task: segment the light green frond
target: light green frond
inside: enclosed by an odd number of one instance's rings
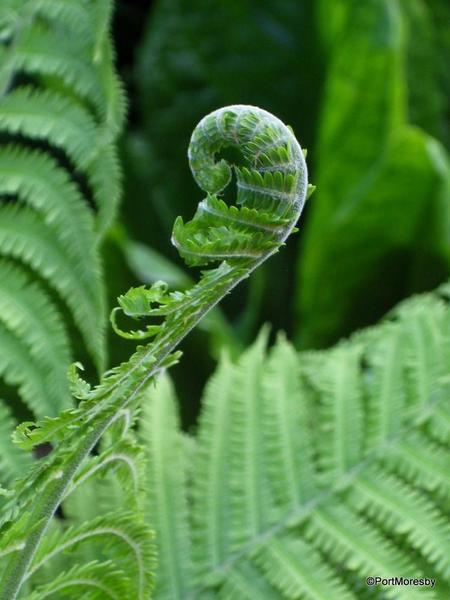
[[[46,416],[41,420],[37,422],[25,422],[20,424],[15,431],[13,435],[13,439],[16,445],[26,450],[29,450],[41,444],[63,440],[69,431],[74,430],[77,422],[80,418],[80,410],[70,408],[60,412],[57,417],[52,417]]]
[[[392,313],[385,321],[325,351],[298,354],[282,336],[266,358],[266,333],[234,363],[223,356],[217,370],[206,386],[195,444],[196,461],[182,493],[192,498],[189,508],[192,531],[192,554],[196,576],[194,588],[185,589],[185,598],[273,598],[369,598],[373,595],[388,598],[441,600],[446,594],[449,571],[448,525],[444,511],[448,510],[449,469],[444,439],[430,434],[431,423],[447,411],[448,385],[448,362],[444,362],[450,333],[450,306],[437,292],[409,300]],[[399,575],[411,578],[439,575],[436,588],[379,585],[369,590],[364,579],[371,574],[388,579]],[[435,361],[431,372],[426,372],[423,363],[430,366]]]
[[[404,385],[404,376],[402,362],[399,358],[404,357],[405,346],[401,331],[395,324],[387,323],[372,334],[372,342],[366,353],[366,360],[370,370],[368,376],[363,379],[363,387],[368,400],[367,411],[368,425],[364,445],[367,452],[371,452],[382,446],[401,431],[403,424],[403,414],[405,410],[406,391]]]
[[[276,502],[282,512],[293,509],[314,496],[317,491],[317,486],[312,444],[312,399],[300,376],[300,366],[297,354],[285,338],[280,336],[267,361],[263,379],[264,414],[267,452],[265,458],[270,476],[270,482]]]
[[[404,330],[408,351],[409,380],[411,388],[410,398],[414,407],[416,405],[420,406],[427,402],[434,394],[434,389],[441,377],[447,373],[449,351],[446,345],[448,338],[448,316],[445,303],[432,295],[421,304],[418,299],[408,302],[401,312],[401,317],[404,324]]]
[[[17,518],[15,526],[7,528],[2,528],[1,546],[0,553],[0,558],[11,554],[18,553],[25,547],[25,542],[26,534],[24,530],[24,526],[30,514],[24,510]],[[3,560],[0,564],[3,573],[5,565]],[[32,531],[27,532],[32,534]]]
[[[100,240],[115,219],[121,192],[121,170],[115,149],[112,146],[104,145],[86,169],[93,189],[93,194],[98,210],[97,232]]]
[[[99,74],[105,98],[101,115],[102,139],[103,144],[108,148],[115,148],[111,143],[121,131],[124,124],[127,111],[127,99],[124,87],[113,66],[115,61],[115,53],[112,41],[109,32],[105,32],[103,39],[99,41],[94,52],[93,60],[99,70]],[[108,27],[111,28],[111,14]]]
[[[349,497],[349,502],[360,511],[365,512],[378,523],[387,527],[392,531],[405,536],[413,547],[417,549],[446,579],[450,573],[450,528],[445,516],[440,514],[435,505],[425,496],[396,477],[388,474],[384,470],[370,469],[365,475],[361,475],[356,478]]]
[[[415,487],[434,492],[444,499],[448,499],[450,492],[448,488],[448,475],[450,471],[450,457],[444,446],[435,443],[420,431],[414,431],[406,436],[403,441],[391,446],[381,460],[385,466],[394,471],[405,480],[409,482]]]
[[[108,514],[114,514],[125,509],[135,512],[136,520],[147,526],[143,518],[142,494],[138,494],[138,498],[133,498],[131,490],[133,483],[128,479],[123,462],[116,465],[116,469],[111,468],[108,472],[97,473],[83,481],[82,485],[76,486],[65,498],[63,504],[63,513],[65,517],[65,525],[80,526],[87,522]],[[98,544],[88,541],[77,549],[77,558],[79,562],[87,562],[98,559],[100,540]]]
[[[234,566],[227,574],[226,582],[220,590],[217,596],[221,600],[237,600],[238,598],[244,600],[253,600],[256,598],[264,598],[264,600],[280,600],[284,597],[272,586],[263,573],[254,563],[241,561],[240,564]]]
[[[286,538],[274,539],[262,546],[257,555],[256,560],[272,584],[280,590],[284,598],[294,599],[298,598],[312,600],[328,600],[332,598],[338,600],[349,600],[357,598],[345,588],[345,587],[318,552],[307,543],[299,538]]]
[[[14,69],[31,75],[50,76],[57,77],[66,87],[74,91],[81,99],[86,100],[98,114],[103,108],[104,100],[101,87],[98,80],[98,75],[88,54],[88,48],[85,49],[84,56],[80,51],[80,43],[67,36],[67,32],[53,29],[45,29],[36,25],[20,38],[15,50],[14,55]]]
[[[184,599],[192,586],[192,570],[189,558],[192,553],[189,536],[188,513],[186,491],[186,459],[176,411],[173,387],[167,375],[162,375],[157,381],[154,387],[149,388],[143,398],[143,405],[139,435],[145,445],[147,457],[146,498],[146,520],[155,529],[158,558],[158,575],[155,593],[157,598],[165,598],[169,600]],[[172,465],[170,469],[166,468],[168,464]],[[151,488],[152,494],[147,493]]]
[[[315,371],[314,384],[320,395],[317,423],[321,433],[317,438],[321,475],[330,483],[340,478],[358,463],[362,453],[363,443],[363,403],[360,372],[360,365],[362,348],[356,344],[340,346],[318,360],[323,364]]]
[[[96,561],[80,566],[76,566],[69,570],[64,572],[48,583],[38,587],[36,591],[29,595],[28,600],[42,600],[49,598],[53,600],[65,598],[74,600],[78,600],[82,597],[85,600],[123,600],[131,591],[126,575],[110,561],[100,562]]]
[[[130,597],[139,600],[147,598],[153,586],[154,570],[155,566],[154,557],[153,536],[150,530],[131,514],[127,513],[114,513],[101,516],[78,527],[72,528],[63,533],[57,532],[51,536],[47,536],[38,551],[27,575],[27,579],[32,578],[34,573],[40,569],[55,556],[68,551],[72,554],[76,551],[77,547],[85,543],[93,544],[100,543],[99,550],[101,554],[105,554],[129,577],[129,591]]]
[[[48,227],[36,213],[27,207],[21,207],[17,205],[0,206],[0,250],[2,254],[22,261],[31,267],[55,289],[70,308],[76,323],[83,334],[85,342],[99,368],[104,363],[103,336],[105,311],[102,286],[100,275],[98,256],[93,245],[86,245],[84,254],[78,253],[78,258],[69,252],[64,238],[59,238],[59,232],[55,232],[52,227]]]
[[[144,461],[141,448],[128,439],[124,438],[102,452],[97,456],[90,458],[80,470],[74,480],[65,497],[65,501],[81,487],[83,494],[85,484],[93,478],[103,480],[109,475],[113,475],[109,479],[109,483],[117,482],[120,487],[120,494],[124,503],[130,510],[133,505],[137,513],[143,509],[143,465]]]
[[[38,361],[33,358],[29,349],[22,340],[18,339],[14,334],[0,324],[0,345],[2,352],[0,355],[0,374],[9,385],[17,386],[19,392],[24,401],[35,414],[56,414],[60,400],[59,397],[56,406],[49,402],[47,391],[48,380],[49,374],[42,371],[41,366]]]
[[[269,478],[265,467],[264,418],[262,410],[264,362],[268,331],[264,329],[255,344],[245,352],[238,364],[229,400],[232,412],[232,423],[230,435],[231,444],[231,468],[230,473],[232,489],[231,504],[231,532],[234,546],[258,537],[271,522],[273,515],[273,501],[268,486]]]
[[[51,443],[54,451],[33,465],[27,476],[17,481],[14,494],[6,493],[2,514],[2,551],[27,567],[17,582],[23,593],[38,596],[99,598],[147,598],[152,587],[153,551],[150,532],[141,519],[141,457],[138,449],[114,425],[128,409],[116,409],[115,402],[100,404],[101,390],[89,405],[87,385],[82,388],[87,393],[77,409],[72,408],[66,371],[72,361],[65,319],[73,319],[100,374],[105,369],[105,296],[101,270],[99,242],[114,218],[120,191],[120,170],[117,163],[115,145],[124,120],[125,105],[123,89],[116,75],[110,33],[113,3],[108,0],[32,0],[5,0],[0,10],[0,131],[4,144],[0,152],[0,254],[14,260],[14,265],[0,262],[0,373],[7,384],[17,386],[19,394],[41,421],[23,423],[14,434],[14,442],[28,450],[43,443]],[[136,511],[134,516],[110,512],[108,533],[117,543],[98,544],[95,540],[106,537],[98,511],[91,523],[95,532],[85,523],[64,532],[68,521],[78,525],[77,519],[51,520],[57,506],[32,519],[33,510],[39,512],[47,493],[59,504],[70,493],[66,503],[69,515],[71,502],[84,485],[89,488],[92,481],[112,497],[108,505],[114,512],[122,502]],[[48,570],[26,561],[22,550],[45,532],[50,533],[38,558],[43,564],[49,557],[45,549],[56,558],[63,549],[57,543],[67,544],[83,563],[71,562],[65,573],[55,576],[61,566]],[[70,469],[76,449],[104,418],[102,431],[110,445],[87,442],[80,451],[87,457],[96,446],[100,453]],[[115,563],[89,564],[79,549],[87,539],[100,558]],[[136,393],[142,371],[135,365],[137,371],[119,397]],[[58,493],[64,473],[69,473],[69,487]],[[0,595],[16,596],[8,584],[1,586]],[[5,578],[18,573],[1,562]],[[163,356],[159,365],[169,364],[174,359]],[[12,425],[5,411],[5,430]],[[63,302],[53,303],[54,291]],[[115,383],[124,375],[123,368]]]
[[[75,34],[79,38],[82,43],[92,42],[93,33],[92,28],[92,16],[89,10],[89,0],[64,0],[64,2],[59,2],[56,0],[35,0],[33,3],[33,8],[36,12],[35,13],[51,23],[54,27],[63,29],[70,35]]]
[[[438,404],[433,410],[427,421],[427,431],[431,437],[437,441],[448,445],[450,442],[450,408],[444,404]],[[444,389],[448,390],[448,386]]]
[[[9,194],[17,194],[20,200],[28,203],[45,216],[46,223],[53,226],[66,241],[68,251],[75,256],[79,256],[84,244],[89,241],[89,248],[92,244],[90,238],[94,224],[94,217],[88,207],[88,203],[72,180],[70,172],[64,171],[53,157],[41,151],[24,148],[14,145],[8,145],[0,150],[0,166],[2,177],[2,192]],[[80,230],[78,239],[70,226],[72,219]]]
[[[206,574],[223,563],[231,548],[230,516],[231,510],[231,482],[229,477],[231,456],[231,410],[230,395],[235,383],[235,366],[224,355],[216,372],[209,381],[203,394],[202,405],[203,409],[200,418],[197,436],[197,447],[195,455],[195,474],[192,492],[197,509],[192,516],[196,540],[193,550],[199,572]]]
[[[0,254],[24,263],[30,276],[40,287],[42,278],[60,297],[69,309],[69,314],[59,305],[51,311],[61,311],[59,321],[72,318],[82,334],[84,343],[99,373],[105,369],[105,294],[99,252],[99,242],[115,216],[120,190],[120,170],[117,165],[115,144],[124,120],[125,105],[123,90],[115,71],[110,31],[112,8],[111,2],[80,0],[37,0],[33,1],[5,0],[0,11],[1,28],[0,51],[0,127],[3,143],[0,153],[0,194],[3,200],[0,207]],[[6,356],[2,359],[4,375],[8,382],[20,383],[24,397],[37,416],[54,415],[64,406],[69,406],[63,372],[70,362],[68,342],[47,325],[49,312],[45,312],[42,325],[26,326],[27,336],[19,339],[24,332],[13,319],[17,344],[8,337],[6,349],[0,348],[0,355],[13,344],[15,355],[20,354],[21,346],[33,348],[26,370],[36,385],[34,390],[22,381],[17,369]],[[37,338],[41,329],[47,329],[47,345]],[[36,312],[47,307],[36,295]],[[21,309],[26,316],[25,297]],[[59,366],[54,360],[59,353]],[[17,363],[24,365],[23,356]],[[44,388],[38,380],[45,380]],[[37,368],[43,371],[39,378]]]
[[[409,558],[378,530],[369,523],[360,518],[355,512],[341,505],[330,502],[314,511],[305,528],[305,535],[315,547],[328,555],[331,565],[335,563],[338,569],[344,567],[350,571],[357,573],[363,578],[367,577],[367,573],[377,572],[383,578],[395,577],[400,572],[406,577],[418,577],[422,575],[417,567]],[[414,597],[418,599],[424,597],[421,589],[415,593],[413,589],[397,587],[383,590],[387,597],[407,600]],[[425,597],[434,597],[425,591]]]

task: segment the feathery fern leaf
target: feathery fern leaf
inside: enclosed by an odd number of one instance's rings
[[[28,600],[43,600],[46,598],[66,598],[75,600],[80,598],[80,591],[83,595],[83,598],[90,600],[121,600],[127,597],[130,591],[127,580],[123,573],[117,570],[114,566],[112,562],[105,561],[101,562],[96,561],[80,566],[74,567],[66,572],[62,572],[59,576],[50,582],[40,587],[28,597]]]
[[[282,336],[267,356],[265,331],[235,364],[224,356],[206,388],[195,443],[193,468],[177,461],[177,480],[170,485],[169,475],[164,475],[166,498],[178,518],[173,530],[183,532],[184,545],[191,545],[192,552],[166,553],[164,532],[170,509],[150,512],[149,519],[156,532],[156,543],[173,561],[163,568],[157,590],[170,585],[172,572],[194,571],[194,580],[186,580],[185,589],[178,587],[176,597],[256,598],[305,598],[319,600],[372,597],[365,581],[366,576],[436,578],[436,587],[383,586],[382,597],[445,599],[449,589],[450,531],[446,517],[449,506],[449,476],[448,447],[430,431],[430,423],[447,405],[449,387],[450,305],[442,290],[406,301],[383,322],[326,351],[298,354]],[[163,459],[169,472],[175,450],[166,448],[169,436],[161,434],[159,447],[155,447],[156,437],[147,446],[148,472],[164,474]],[[165,379],[148,391],[147,414],[156,414],[169,391]],[[148,417],[142,417],[142,440],[148,430]],[[175,421],[171,420],[170,439],[176,440]],[[175,507],[183,505],[189,497],[188,515]]]
[[[141,439],[152,459],[148,466],[146,482],[146,513],[148,522],[158,522],[158,573],[155,592],[156,597],[174,600],[184,598],[184,594],[193,586],[193,575],[189,559],[191,552],[187,526],[186,467],[182,435],[179,431],[179,425],[177,420],[173,388],[167,376],[162,376],[158,381],[157,389],[145,393],[141,420],[142,426],[140,432]],[[171,468],[166,468],[169,463]]]
[[[78,545],[85,543],[92,544],[101,537],[101,544],[98,548],[97,557],[105,554],[121,562],[123,572],[127,573],[129,579],[126,597],[135,598],[148,598],[152,585],[154,563],[152,537],[151,533],[136,520],[133,514],[125,513],[105,514],[93,521],[87,522],[76,528],[71,528],[62,534],[58,531],[52,536],[48,536],[40,547],[26,577],[31,578],[37,570],[41,568],[54,556],[67,551],[73,552]],[[125,545],[126,551],[122,550]]]
[[[44,283],[57,293],[69,310],[64,319],[71,315],[97,368],[103,370],[105,363],[104,331],[105,325],[105,302],[99,251],[101,237],[114,217],[119,191],[119,170],[115,157],[115,140],[123,122],[124,108],[123,94],[115,74],[109,32],[112,4],[109,0],[81,1],[33,0],[7,0],[0,9],[0,22],[4,23],[0,43],[0,129],[4,144],[0,151],[0,254],[24,265],[35,273],[37,283],[27,287],[32,304],[41,304],[37,285]],[[33,400],[24,396],[37,416],[54,415],[68,405],[67,383],[62,382],[58,390],[53,383],[45,395],[37,386]],[[55,371],[47,364],[43,371],[45,378],[64,379],[64,372],[71,360],[66,350],[59,357],[59,363]],[[49,362],[51,355],[58,352],[58,339],[49,329],[47,338],[52,352],[37,346],[40,361]],[[15,346],[26,345],[30,364],[37,359],[31,355],[27,340],[20,331],[14,331]],[[11,276],[17,288],[22,284],[17,269]],[[59,310],[49,296],[47,314]],[[0,347],[0,353],[7,353],[7,348]],[[41,317],[39,308],[36,312],[39,321]]]
[[[35,364],[46,383],[44,396],[39,399],[39,403],[33,404],[32,408],[36,414],[42,416],[46,414],[55,415],[60,409],[69,406],[70,398],[65,366],[71,359],[67,336],[60,316],[56,311],[45,293],[37,283],[31,283],[22,270],[2,261],[0,265],[0,279],[2,283],[0,290],[0,310],[2,326],[17,339],[26,350],[27,354],[20,362],[24,363],[28,360]]]

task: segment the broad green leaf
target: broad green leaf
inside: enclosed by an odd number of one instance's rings
[[[303,235],[303,251],[300,256],[297,294],[298,340],[302,345],[323,346],[359,327],[376,320],[399,299],[412,291],[432,287],[442,281],[449,271],[449,231],[450,198],[448,184],[449,165],[443,148],[424,132],[408,125],[405,22],[406,18],[399,3],[385,0],[372,0],[353,6],[333,46],[324,93],[317,153],[317,192],[311,204],[310,218]]]

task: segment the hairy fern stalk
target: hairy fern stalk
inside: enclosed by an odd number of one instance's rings
[[[189,266],[203,266],[219,262],[219,266],[203,271],[200,281],[191,289],[183,293],[168,293],[165,283],[158,282],[149,289],[144,287],[133,289],[119,299],[119,305],[111,317],[115,331],[125,337],[140,340],[151,338],[150,342],[139,347],[129,361],[105,373],[99,385],[92,389],[78,374],[75,364],[71,371],[72,391],[80,401],[78,408],[65,410],[56,418],[46,418],[35,424],[25,423],[15,432],[15,441],[26,450],[48,441],[56,446],[48,458],[35,466],[31,474],[17,483],[3,511],[4,529],[0,552],[11,556],[5,570],[1,586],[0,599],[15,599],[24,586],[49,559],[85,538],[105,535],[104,529],[126,542],[134,555],[134,569],[138,574],[126,597],[147,598],[152,585],[151,539],[137,544],[123,523],[129,523],[129,515],[124,515],[119,523],[95,522],[76,530],[55,534],[55,540],[42,540],[58,507],[76,487],[92,474],[118,460],[127,460],[130,441],[127,432],[135,411],[149,382],[165,368],[178,360],[179,354],[175,349],[183,338],[219,300],[282,245],[295,226],[307,196],[307,171],[303,153],[291,130],[266,111],[251,106],[231,106],[216,111],[204,118],[195,129],[189,147],[189,162],[195,179],[208,196],[200,203],[193,219],[185,224],[179,217],[174,225],[172,241]],[[55,584],[67,589],[76,586],[76,580],[96,582],[96,562],[84,566],[40,590],[41,597],[54,593]],[[215,155],[227,147],[236,147],[241,153],[241,165],[232,167],[223,159],[216,162]],[[219,194],[229,184],[233,171],[237,182],[237,207],[226,204]],[[134,319],[150,319],[144,329],[125,331],[118,322],[126,317]],[[106,432],[100,456],[91,457],[91,453]],[[106,597],[103,589],[92,591],[93,597]],[[107,586],[111,597],[118,597],[113,586]],[[158,317],[157,325],[151,321]]]

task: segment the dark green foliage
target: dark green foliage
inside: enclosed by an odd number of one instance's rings
[[[327,26],[336,24],[323,13],[321,26],[329,41],[329,57],[316,152],[316,182],[319,189],[303,239],[303,253],[299,262],[298,323],[299,340],[302,345],[324,346],[355,328],[377,319],[398,299],[413,291],[433,287],[447,276],[450,263],[450,170],[448,156],[440,143],[426,132],[445,138],[443,98],[433,70],[433,33],[427,8],[422,2],[393,2],[382,0],[371,0],[353,6],[337,31],[327,32]]]
[[[69,332],[75,324],[98,371],[105,369],[105,293],[98,245],[114,217],[119,191],[119,172],[115,158],[115,141],[123,120],[123,96],[114,71],[109,33],[111,2],[105,1],[6,0],[0,8],[0,130],[2,141],[0,152],[0,296],[1,312],[0,337],[1,375],[9,385],[17,386],[20,396],[37,417],[54,416],[72,404],[65,372],[73,357]],[[76,352],[82,351],[82,344],[76,343]]]
[[[185,153],[193,123],[218,106],[238,103],[256,105],[276,114],[299,131],[302,123],[302,138],[305,145],[309,142],[301,116],[304,106],[311,103],[312,89],[306,90],[299,96],[297,91],[301,85],[298,63],[303,62],[302,73],[309,68],[306,59],[301,59],[303,40],[300,33],[306,30],[304,19],[310,11],[307,5],[299,9],[289,2],[276,6],[270,1],[256,2],[250,0],[221,3],[212,11],[207,0],[163,0],[150,12],[145,36],[137,56],[135,77],[139,92],[139,105],[145,138],[130,139],[131,152],[134,148],[140,157],[144,154],[147,167],[142,175],[152,191],[152,209],[146,197],[136,199],[142,204],[142,214],[150,214],[158,219],[159,233],[155,232],[157,245],[164,244],[171,229],[173,221],[178,214],[189,214],[189,201],[193,204],[196,192],[186,165]],[[172,165],[173,176],[168,181],[165,175],[168,165]],[[276,78],[278,85],[270,84],[272,78]],[[290,98],[290,105],[285,101]]]

